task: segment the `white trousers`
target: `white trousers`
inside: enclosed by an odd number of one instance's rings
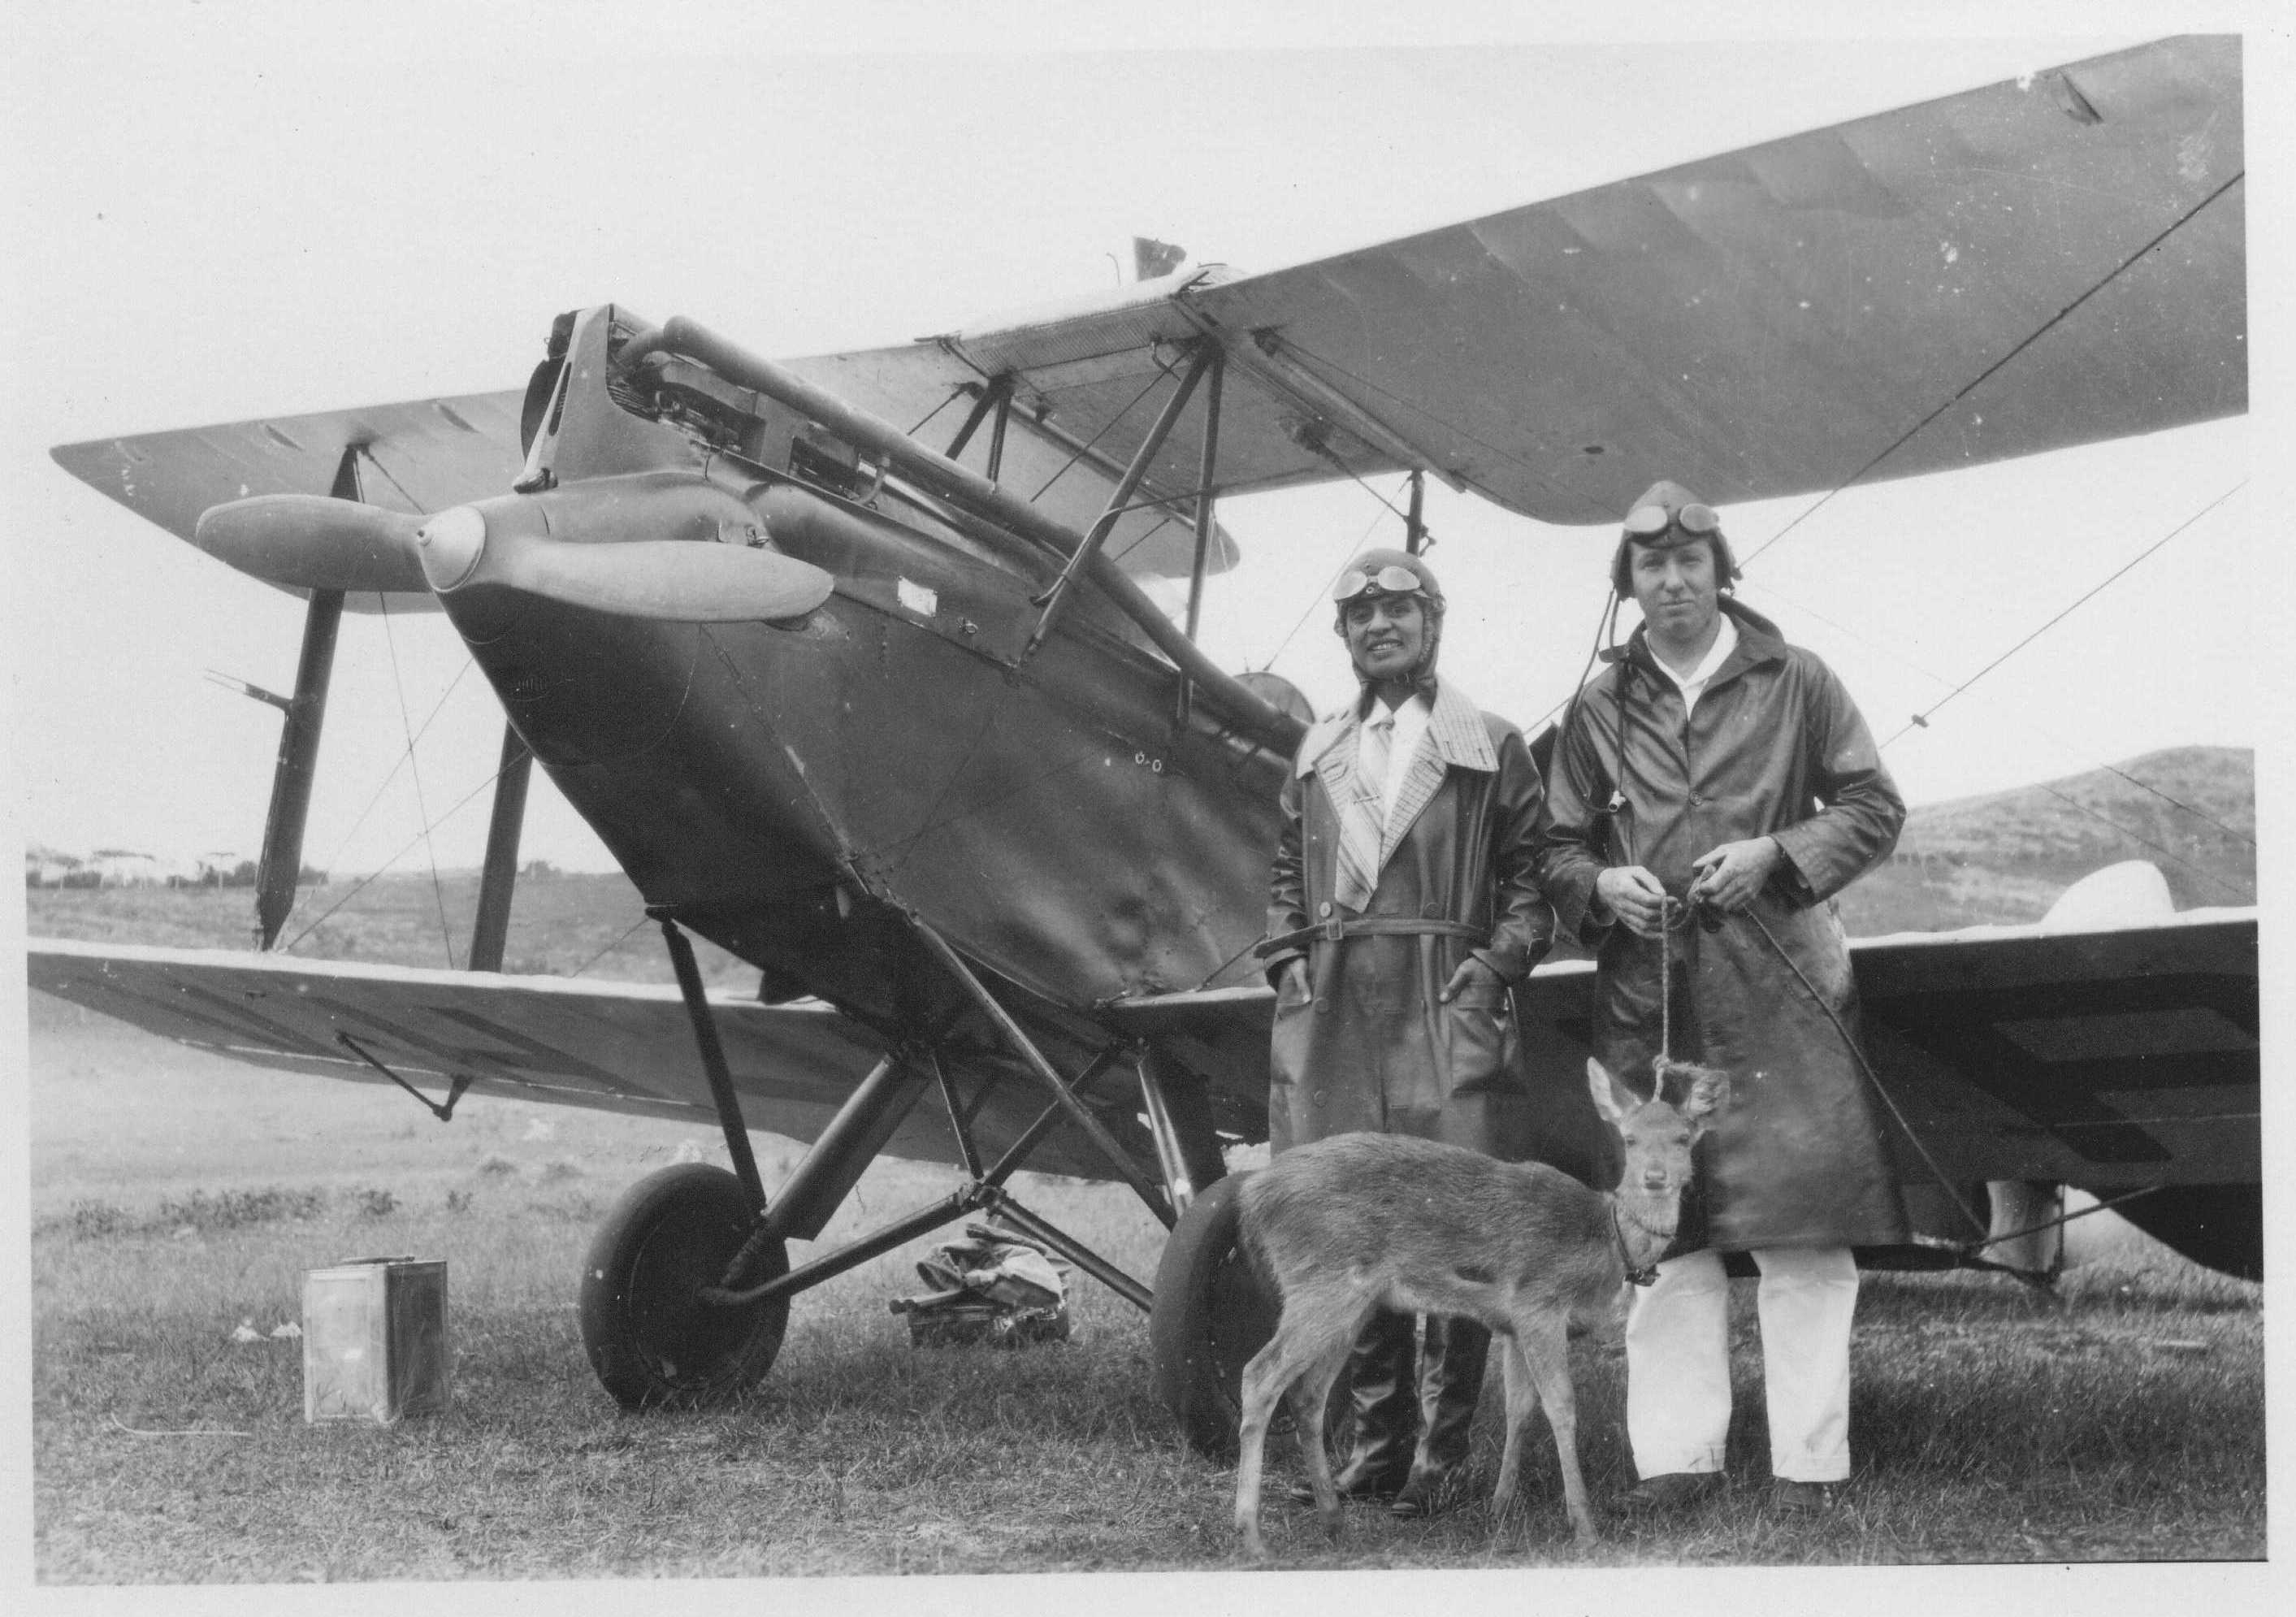
[[[1626,1327],[1628,1432],[1637,1473],[1643,1479],[1672,1473],[1721,1472],[1731,1405],[1727,1323],[1727,1282],[1719,1255],[1702,1251],[1660,1264],[1655,1284],[1637,1290]],[[1782,1479],[1816,1482],[1839,1482],[1849,1476],[1849,1345],[1858,1275],[1849,1249],[1775,1249],[1751,1253],[1759,1268],[1758,1305],[1773,1473]]]

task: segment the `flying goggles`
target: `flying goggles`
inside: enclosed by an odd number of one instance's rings
[[[1334,602],[1343,603],[1372,589],[1390,594],[1430,593],[1421,578],[1408,568],[1397,564],[1388,564],[1370,571],[1354,567],[1341,574],[1333,589],[1332,597]]]
[[[1694,502],[1683,505],[1677,512],[1670,513],[1665,506],[1654,504],[1637,506],[1626,516],[1624,529],[1628,538],[1645,543],[1656,540],[1672,527],[1693,538],[1708,538],[1719,532],[1720,516],[1710,505]]]

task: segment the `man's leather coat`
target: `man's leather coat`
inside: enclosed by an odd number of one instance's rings
[[[1725,842],[1771,835],[1785,856],[1749,909],[1710,929],[1694,920],[1669,934],[1672,1055],[1726,1069],[1733,1096],[1699,1146],[1702,1168],[1676,1252],[1903,1243],[1907,1237],[1897,1177],[1880,1130],[1876,1099],[1847,1041],[1857,1031],[1857,999],[1844,940],[1830,899],[1892,850],[1906,812],[1867,727],[1841,683],[1816,655],[1785,644],[1773,624],[1726,598],[1741,637],[1686,718],[1680,690],[1657,666],[1639,628],[1622,660],[1580,694],[1557,751],[1542,826],[1541,884],[1562,918],[1598,957],[1595,1053],[1613,1073],[1646,1093],[1660,1037],[1661,947],[1594,910],[1596,874],[1607,866],[1644,866],[1678,898],[1693,881],[1693,860]]]
[[[1404,804],[1432,787],[1416,817],[1390,818],[1376,887],[1363,916],[1463,923],[1477,934],[1320,937],[1273,952],[1266,968],[1279,990],[1271,1050],[1270,1137],[1274,1150],[1359,1129],[1442,1140],[1510,1160],[1555,1154],[1539,1145],[1552,1123],[1534,1112],[1510,992],[1550,946],[1553,915],[1536,882],[1533,836],[1543,792],[1541,776],[1514,725],[1477,710],[1456,688],[1439,682],[1426,735],[1410,766],[1423,777],[1401,788]],[[1267,930],[1270,938],[1353,915],[1332,898],[1341,801],[1353,770],[1365,694],[1355,706],[1311,728],[1283,790]],[[1437,996],[1470,954],[1497,975],[1443,1005]],[[1287,988],[1283,965],[1304,956],[1309,967],[1307,994]],[[1592,1120],[1591,1108],[1574,1082],[1573,1096]],[[1559,1164],[1591,1173],[1594,1162]]]

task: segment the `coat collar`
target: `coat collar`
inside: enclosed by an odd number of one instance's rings
[[[1498,761],[1480,710],[1463,692],[1439,676],[1426,735],[1439,760],[1445,766],[1496,773]],[[1301,779],[1315,772],[1345,739],[1351,739],[1358,729],[1372,695],[1366,691],[1347,706],[1318,720],[1308,731],[1299,753],[1294,773]],[[1354,753],[1351,744],[1343,751],[1349,759]]]
[[[1713,675],[1709,686],[1721,683],[1751,668],[1783,659],[1787,648],[1781,631],[1773,621],[1726,595],[1719,602],[1720,609],[1734,620],[1739,635],[1738,644]],[[1645,627],[1638,624],[1628,638],[1628,656],[1653,676],[1660,672],[1654,653],[1649,649]]]

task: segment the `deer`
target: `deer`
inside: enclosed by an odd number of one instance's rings
[[[1581,1545],[1599,1539],[1577,1455],[1574,1389],[1566,1358],[1570,1318],[1612,1304],[1629,1278],[1644,1283],[1677,1232],[1682,1194],[1693,1175],[1692,1148],[1729,1096],[1726,1073],[1661,1056],[1653,1061],[1654,1095],[1646,1102],[1590,1057],[1587,1079],[1597,1110],[1622,1139],[1626,1166],[1615,1190],[1599,1193],[1546,1163],[1507,1163],[1461,1147],[1406,1136],[1349,1132],[1295,1147],[1249,1176],[1237,1192],[1239,1244],[1281,1302],[1275,1332],[1242,1370],[1235,1522],[1248,1555],[1265,1557],[1259,1508],[1265,1436],[1277,1404],[1288,1392],[1321,1526],[1337,1538],[1342,1515],[1322,1437],[1324,1406],[1352,1346],[1374,1309],[1472,1317],[1503,1338],[1506,1438],[1489,1509],[1496,1524],[1517,1492],[1521,1441],[1534,1400],[1544,1408],[1556,1446],[1569,1515]],[[1671,1080],[1680,1102],[1665,1099]]]

